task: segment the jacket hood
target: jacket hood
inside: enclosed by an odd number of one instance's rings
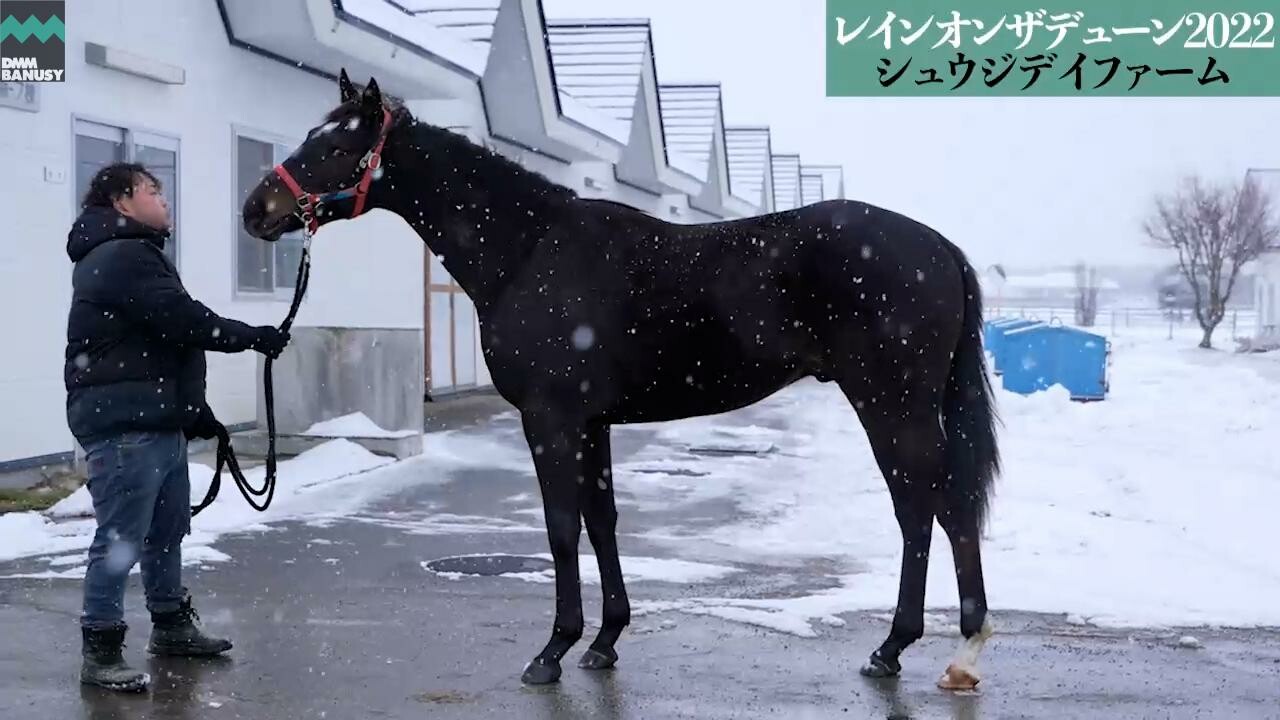
[[[76,221],[68,234],[67,253],[73,262],[78,262],[99,246],[112,240],[132,238],[146,240],[163,249],[165,242],[169,235],[168,230],[158,230],[123,215],[111,207],[90,207],[85,209]]]

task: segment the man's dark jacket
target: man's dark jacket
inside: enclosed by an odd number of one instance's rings
[[[237,352],[253,348],[259,340],[259,329],[221,317],[187,294],[174,267],[162,250],[168,235],[124,216],[112,208],[87,207],[68,234],[67,252],[74,264],[72,301],[68,319],[65,375],[68,425],[81,444],[133,430],[189,430],[207,410],[205,397],[206,367],[204,351]]]

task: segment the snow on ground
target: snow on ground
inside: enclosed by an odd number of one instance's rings
[[[360,411],[314,424],[304,431],[302,435],[319,437],[374,438],[401,438],[420,434],[412,429],[403,430],[389,430],[382,428],[366,415]]]
[[[1112,395],[1103,403],[1073,404],[1061,388],[1027,398],[998,389],[1005,473],[998,483],[983,557],[990,603],[994,609],[1068,613],[1094,624],[1120,626],[1209,624],[1280,626],[1280,565],[1269,530],[1280,496],[1280,386],[1267,361],[1199,349],[1185,332],[1169,343],[1162,335],[1129,333],[1113,339]],[[814,634],[811,621],[836,622],[838,612],[891,608],[896,598],[901,552],[900,538],[887,493],[855,415],[835,388],[807,382],[766,401],[765,425],[771,417],[792,427],[769,436],[753,426],[742,433],[754,443],[766,440],[780,447],[777,453],[717,460],[715,465],[656,445],[618,469],[619,502],[633,507],[725,497],[735,502],[748,518],[716,528],[664,528],[645,534],[679,549],[703,541],[698,553],[725,561],[764,562],[809,557],[833,558],[841,567],[835,588],[788,598],[748,599],[701,598],[669,603],[636,603],[639,613],[676,610],[750,623],[800,635]],[[959,604],[946,534],[934,533],[927,597],[928,607],[952,610]],[[668,437],[705,437],[724,419],[702,418],[662,426]]]
[[[739,572],[738,568],[663,558],[631,556],[621,556],[621,561],[625,582],[646,581],[689,584],[721,579]],[[579,579],[583,584],[600,585],[601,581],[596,556],[585,554],[580,557]],[[551,584],[555,578],[553,569],[538,571],[501,573],[499,577],[522,580],[527,582]],[[436,571],[430,568],[428,562],[422,562],[421,566],[429,572],[452,579],[461,579],[467,576],[460,573]],[[552,556],[548,553],[527,555],[551,562]],[[491,553],[482,557],[492,557]]]
[[[231,559],[210,546],[225,534],[267,530],[267,523],[291,520],[321,521],[351,516],[371,502],[415,484],[446,481],[453,470],[480,465],[487,459],[510,457],[510,449],[480,437],[454,437],[454,433],[438,433],[427,436],[424,455],[400,463],[374,454],[352,442],[338,438],[279,464],[277,489],[270,508],[260,513],[248,505],[225,470],[218,499],[192,520],[192,531],[183,544],[184,565],[203,564]],[[87,551],[96,528],[88,489],[83,487],[45,513],[29,512],[0,515],[0,561],[43,555],[51,570],[5,577],[83,577]],[[193,502],[203,497],[213,477],[213,468],[195,463],[189,465]],[[262,487],[265,469],[260,467],[245,472],[252,487]]]
[[[990,604],[996,613],[1016,610],[1067,614],[1073,622],[1117,626],[1184,625],[1280,626],[1280,565],[1269,530],[1280,493],[1280,365],[1275,358],[1196,350],[1196,332],[1127,328],[1113,335],[1112,393],[1104,403],[1074,404],[1060,388],[1026,398],[997,389],[1004,473],[998,482],[983,553]],[[617,427],[615,434],[657,432],[648,445],[615,466],[617,500],[623,514],[706,505],[707,512],[677,514],[669,527],[650,527],[641,536],[668,549],[672,558],[624,557],[623,570],[631,579],[688,583],[734,581],[734,566],[796,566],[818,558],[830,574],[825,589],[759,597],[699,597],[669,602],[634,602],[636,615],[672,611],[713,616],[809,637],[851,610],[891,610],[896,598],[902,543],[884,483],[853,410],[834,387],[805,381],[743,413],[635,428]],[[536,491],[506,498],[487,516],[455,515],[425,506],[363,518],[361,507],[415,483],[446,481],[457,470],[482,468],[529,474],[533,467],[517,436],[460,431],[426,435],[424,456],[397,464],[338,439],[281,465],[278,495],[268,514],[251,510],[227,478],[220,500],[196,519],[185,549],[187,562],[204,563],[227,559],[209,546],[223,534],[266,529],[265,523],[296,518],[318,526],[346,517],[422,534],[543,532]],[[42,577],[79,577],[94,521],[72,517],[89,508],[82,493],[63,502],[52,515],[25,513],[0,516],[0,560],[42,555],[50,562]],[[949,546],[943,532],[936,530],[926,603],[937,616],[954,621],[958,602]],[[211,470],[193,465],[193,497],[201,497]],[[583,556],[584,581],[593,582],[595,558]]]

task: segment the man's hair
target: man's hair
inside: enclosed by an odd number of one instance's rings
[[[141,179],[149,179],[159,188],[161,184],[159,180],[141,164],[121,162],[105,166],[95,174],[82,201],[82,207],[111,207],[117,198],[132,196],[134,186]]]

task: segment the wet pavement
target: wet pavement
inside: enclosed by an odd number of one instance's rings
[[[947,694],[933,685],[955,648],[954,629],[933,629],[904,655],[904,676],[887,682],[863,679],[856,670],[888,629],[881,613],[849,613],[844,627],[820,627],[815,638],[802,638],[720,619],[673,613],[639,615],[623,638],[616,670],[592,673],[573,667],[599,620],[600,594],[597,585],[583,586],[589,635],[567,659],[561,684],[543,688],[522,687],[518,675],[551,630],[552,585],[484,575],[442,576],[422,566],[429,560],[484,553],[536,556],[548,552],[539,521],[503,499],[537,491],[529,476],[509,471],[479,469],[458,473],[450,483],[414,487],[349,519],[276,525],[268,532],[228,537],[215,546],[234,559],[187,573],[206,629],[232,637],[237,647],[221,662],[147,658],[144,651],[146,627],[136,575],[128,597],[128,660],[151,671],[154,685],[148,694],[126,697],[77,685],[79,580],[0,580],[0,718],[107,719],[480,718],[634,718],[1280,718],[1280,631],[1111,631],[1067,623],[1064,618],[995,612],[996,632],[982,657],[983,682],[976,693]],[[756,567],[724,579],[690,584],[630,581],[633,604],[698,596],[768,597],[823,586],[822,567],[796,562],[785,567]],[[661,511],[623,512],[624,554],[663,557],[667,550],[635,535],[645,529],[719,518],[736,511],[721,499]],[[620,462],[649,439],[640,430],[618,436],[614,458]],[[513,440],[519,429],[509,416],[491,430]],[[0,564],[0,575],[33,567],[29,562]],[[471,527],[475,517],[495,518],[489,527]],[[1184,634],[1195,635],[1198,647],[1178,643]]]

